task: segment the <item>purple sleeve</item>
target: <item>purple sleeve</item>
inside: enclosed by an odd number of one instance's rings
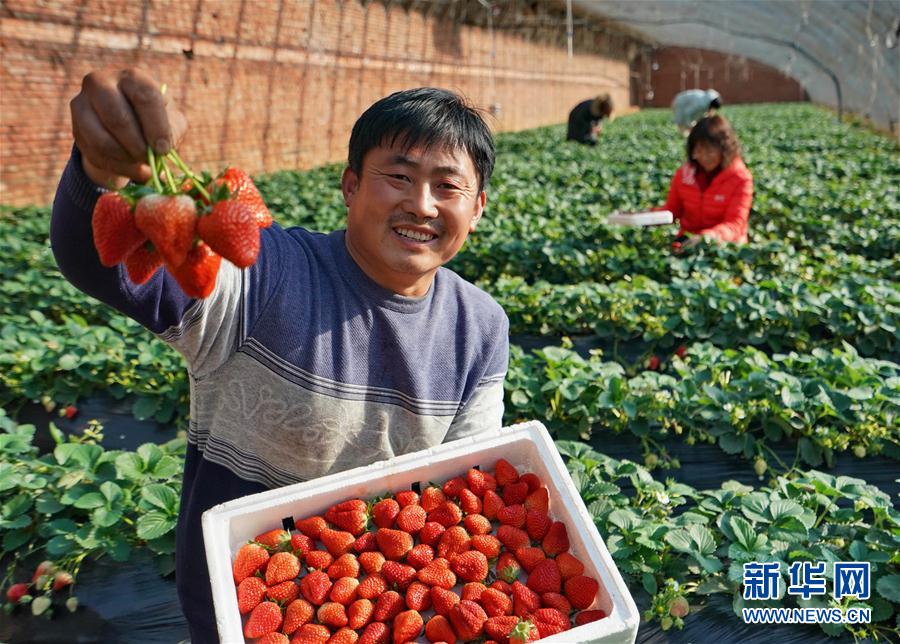
[[[80,151],[73,146],[73,153],[64,171],[54,200],[50,228],[51,247],[61,274],[78,289],[125,314],[155,333],[161,333],[168,328],[179,324],[185,312],[194,300],[184,295],[177,283],[166,271],[160,270],[142,286],[131,283],[122,264],[108,269],[101,264],[94,246],[91,222],[91,217],[95,203],[104,190],[93,183],[82,170]]]

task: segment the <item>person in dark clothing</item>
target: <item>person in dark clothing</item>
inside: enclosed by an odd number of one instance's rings
[[[594,98],[585,100],[574,107],[571,111],[568,118],[567,141],[576,141],[583,144],[596,145],[601,130],[603,121],[610,118],[613,110],[613,103],[609,94],[604,94]]]

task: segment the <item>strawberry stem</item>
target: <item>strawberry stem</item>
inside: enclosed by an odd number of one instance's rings
[[[208,192],[203,187],[201,177],[197,176],[184,162],[178,154],[174,147],[167,155],[176,165],[181,171],[191,179],[194,185],[207,202],[212,202],[211,198]]]
[[[163,193],[163,188],[159,178],[156,156],[151,146],[147,146],[148,154],[148,162],[152,172],[152,182],[154,187],[159,193]]]
[[[167,164],[164,162],[164,157],[160,157],[160,162],[166,177],[167,182],[173,194],[177,194],[179,191],[173,175]]]

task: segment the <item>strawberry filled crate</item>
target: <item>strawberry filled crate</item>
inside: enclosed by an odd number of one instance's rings
[[[539,638],[541,642],[574,644],[587,643],[625,644],[635,642],[639,620],[637,607],[571,479],[546,429],[540,422],[532,421],[473,437],[454,441],[429,449],[313,480],[237,499],[217,506],[203,513],[202,525],[220,640],[229,644],[255,640],[245,637],[248,621],[256,614],[243,605],[245,615],[241,613],[236,585],[235,559],[241,549],[260,535],[275,534],[279,529],[288,528],[295,539],[306,540],[294,523],[310,517],[325,516],[336,505],[352,499],[373,500],[396,496],[398,492],[412,490],[420,492],[436,484],[440,486],[460,477],[463,482],[472,469],[493,474],[497,461],[504,460],[519,474],[532,473],[549,494],[548,516],[550,520],[564,524],[568,541],[567,560],[584,567],[577,579],[589,578],[597,582],[590,604],[578,606],[580,599],[573,601],[571,616],[592,615],[594,620],[580,625],[575,618],[568,630]],[[423,627],[435,614],[435,607],[427,606],[418,611],[406,610],[412,600],[407,596],[403,611],[404,627],[414,631],[422,618],[417,636],[393,641],[429,642],[428,629]],[[322,616],[322,606],[334,602],[327,597],[315,603],[313,615],[302,618],[308,628],[317,621],[327,623],[331,616]],[[466,599],[468,570],[454,562],[452,568],[460,574],[452,591]],[[524,565],[515,585],[523,589],[527,579],[529,588],[536,563]],[[301,573],[287,575],[299,588],[311,569],[299,554]],[[489,561],[490,575],[483,583],[487,585],[500,574],[500,567],[492,557]],[[457,619],[462,611],[455,607],[444,626],[460,631]],[[557,596],[569,596],[568,585],[571,573],[564,572]],[[536,553],[542,547],[541,539],[532,539],[525,549]],[[456,641],[491,639],[486,629],[475,638],[457,636]],[[413,583],[420,579],[431,585],[420,574],[429,567],[419,565]],[[497,517],[491,517],[491,534],[499,534]],[[299,540],[280,549],[298,553]],[[401,532],[370,525],[367,530],[389,533]],[[529,625],[524,626],[526,637],[522,641],[537,639],[537,629],[527,638]],[[410,569],[390,561],[403,558],[388,556],[388,566]],[[273,639],[265,641],[289,641],[300,634],[298,630],[284,639]],[[377,603],[381,596],[392,594],[383,590],[370,600]],[[561,565],[553,566],[558,584]],[[308,597],[307,588],[303,588],[300,600]],[[346,534],[341,527],[329,532]],[[434,563],[443,560],[436,551]],[[503,551],[510,550],[502,537]],[[256,578],[266,578],[262,572],[256,572]],[[484,617],[479,600],[478,613]],[[347,548],[355,556],[361,552]],[[416,613],[414,621],[406,613]],[[366,630],[359,627],[358,632],[364,635]],[[262,581],[252,580],[263,588]],[[516,592],[509,596],[515,601]]]

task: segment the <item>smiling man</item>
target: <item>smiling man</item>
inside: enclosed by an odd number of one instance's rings
[[[213,293],[205,300],[187,298],[165,270],[141,285],[131,284],[123,267],[102,267],[92,242],[91,212],[104,186],[147,180],[144,152],[148,141],[161,153],[179,141],[187,125],[180,113],[166,102],[155,81],[139,69],[88,75],[71,106],[76,147],[58,188],[51,225],[51,243],[61,272],[78,288],[140,322],[185,357],[191,385],[191,413],[176,551],[178,592],[194,643],[218,641],[200,524],[201,512],[219,503],[248,494],[344,470],[500,427],[503,408],[503,383],[508,361],[508,321],[499,304],[443,266],[457,253],[482,216],[495,155],[491,133],[479,114],[454,93],[428,87],[395,93],[373,104],[354,125],[341,186],[348,209],[347,229],[327,234],[275,225],[262,231],[262,246],[256,264],[242,271],[223,261]]]

